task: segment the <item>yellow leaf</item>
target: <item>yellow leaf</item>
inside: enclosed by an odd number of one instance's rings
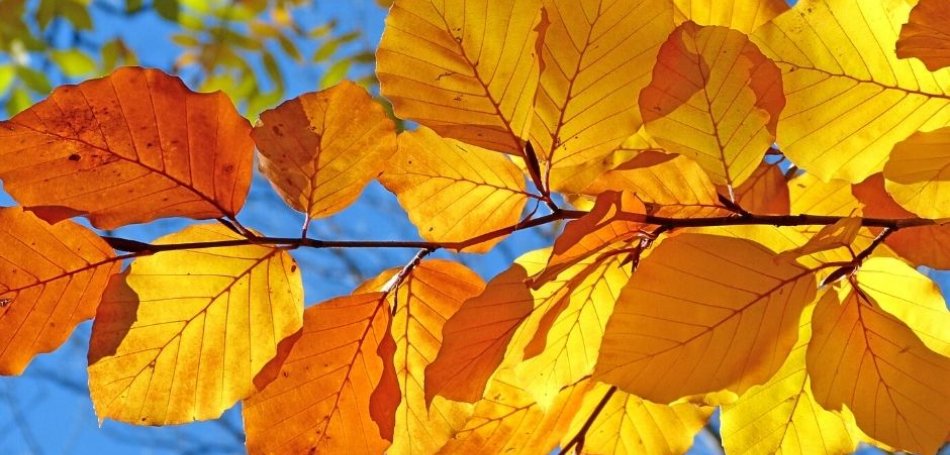
[[[859,427],[871,437],[899,449],[922,453],[935,453],[945,440],[948,433],[947,423],[950,419],[950,383],[946,380],[950,367],[950,359],[928,349],[907,325],[885,311],[874,301],[858,290],[854,290],[839,304],[834,293],[829,293],[817,305],[813,320],[813,337],[807,352],[807,367],[812,380],[812,389],[818,403],[827,409],[840,409],[845,406],[852,412]]]
[[[230,100],[222,93],[200,94],[189,91],[179,79],[156,70],[129,67],[117,70],[108,77],[60,87],[48,98],[0,125],[0,177],[6,189],[22,206],[43,208],[41,217],[51,222],[77,215],[88,215],[94,226],[105,229],[167,217],[180,216],[202,219],[234,216],[243,205],[251,182],[253,146],[248,122],[238,114]]]
[[[608,191],[599,195],[592,210],[587,214],[568,223],[561,234],[555,241],[551,254],[544,271],[533,279],[533,286],[551,280],[566,268],[594,255],[606,253],[627,247],[636,247],[647,233],[646,224],[622,218],[625,214],[642,215],[647,213],[643,203],[628,193]]]
[[[365,89],[348,80],[327,90],[301,95],[261,114],[261,124],[254,128],[252,134],[260,153],[261,170],[289,205],[313,218],[330,216],[354,202],[366,185],[382,171],[396,148],[395,126],[378,103],[374,102]]]
[[[392,340],[389,332],[391,320],[390,309],[384,293],[373,292],[335,298],[308,308],[304,314],[303,328],[294,343],[281,343],[281,361],[273,362],[260,375],[275,378],[265,388],[245,400],[243,411],[249,454],[322,453],[383,453],[389,445],[376,421],[371,417],[372,396],[384,380],[384,361],[380,358]]]
[[[772,251],[752,241],[701,234],[682,234],[665,240],[643,261],[622,293],[608,324],[594,376],[596,380],[617,385],[620,389],[655,402],[667,403],[685,396],[727,389],[739,393],[766,380],[776,372],[793,346],[797,336],[798,316],[815,295],[815,277],[804,267],[774,261]]]
[[[884,168],[885,188],[894,200],[904,208],[922,217],[931,219],[950,218],[950,126],[928,133],[918,132],[896,145]]]
[[[862,265],[856,275],[861,290],[876,303],[878,307],[891,314],[912,329],[927,347],[950,358],[950,334],[947,329],[950,325],[950,313],[947,309],[947,304],[939,288],[931,279],[899,260],[892,258],[871,258]]]
[[[381,183],[395,194],[424,239],[435,242],[458,242],[516,224],[520,218],[529,196],[525,190],[524,178],[520,170],[505,156],[451,139],[445,139],[425,127],[413,132],[403,132],[398,138],[398,151],[380,178]],[[465,249],[471,252],[485,252],[505,237],[500,236]]]
[[[650,71],[660,46],[673,29],[672,6],[668,0],[642,0],[634,2],[611,2],[603,0],[542,0],[550,24],[545,31],[540,57],[543,62],[530,136],[538,155],[547,167],[550,188],[559,190],[569,186],[573,188],[585,186],[598,173],[581,170],[588,167],[602,171],[609,168],[608,156],[627,138],[637,132],[642,122],[637,105],[637,94],[649,83]]]
[[[631,276],[631,267],[624,264],[625,255],[615,255],[574,265],[558,276],[556,282],[545,284],[546,288],[535,293],[536,307],[531,317],[538,319],[537,329],[532,321],[523,325],[534,330],[524,351],[524,360],[514,364],[514,371],[519,383],[540,403],[545,406],[551,403],[565,386],[575,383],[593,372],[607,320],[622,289]],[[555,298],[542,298],[551,289],[563,288],[564,292],[557,292]]]
[[[640,454],[663,455],[677,455],[686,453],[692,445],[694,436],[705,424],[713,411],[713,407],[701,407],[688,403],[669,405],[656,404],[616,390],[603,406],[596,418],[585,431],[583,449],[579,453],[585,455],[631,455]],[[610,389],[607,385],[597,384],[587,394],[571,425],[570,429],[561,440],[562,448],[574,435],[583,430],[583,426]]]
[[[805,173],[792,178],[788,184],[791,202],[790,209],[792,214],[806,214],[836,216],[857,216],[861,214],[861,206],[851,192],[851,186],[847,181],[834,179],[829,181],[822,181],[815,174]]]
[[[474,413],[465,425],[438,453],[443,455],[466,454],[493,454],[530,455],[550,453],[558,443],[560,436],[566,432],[571,420],[581,404],[590,385],[590,381],[586,380],[565,387],[549,407],[540,406],[528,391],[511,377],[510,370],[502,370],[493,380],[485,394],[475,405]]]
[[[761,163],[747,180],[741,185],[735,188],[735,202],[749,213],[758,214],[786,215],[790,213],[790,199],[788,185],[784,174],[778,165],[773,164]],[[724,194],[728,195],[728,189],[725,189]]]
[[[123,274],[113,277],[97,312],[89,352],[89,375],[90,391],[98,416],[134,424],[159,425],[213,419],[255,390],[254,376],[277,355],[279,342],[300,329],[303,304],[303,291],[300,273],[291,256],[283,249],[260,245],[237,246],[169,251],[136,259]],[[221,225],[197,225],[159,239],[156,244],[237,240],[242,238]]]
[[[110,276],[118,272],[121,264],[110,247],[91,231],[68,220],[50,225],[20,208],[0,208],[0,375],[20,375],[36,354],[53,351],[61,345],[80,322],[93,317]]]
[[[845,217],[833,224],[823,226],[802,246],[782,252],[777,258],[782,259],[793,260],[801,256],[813,254],[839,248],[846,248],[850,253],[858,254],[850,248],[862,226],[862,219],[855,217]]]
[[[950,4],[943,0],[920,0],[911,11],[908,21],[901,27],[900,36],[896,48],[897,56],[903,58],[919,58],[932,72],[950,65],[950,35],[946,26],[950,23]]]
[[[815,402],[806,368],[806,354],[811,336],[812,306],[803,312],[799,329],[798,342],[779,371],[765,384],[752,387],[734,403],[723,406],[721,420],[721,433],[724,447],[730,454],[769,455],[778,453],[807,455],[816,454],[832,455],[850,453],[855,450],[856,442],[851,437],[841,416],[823,409]]]
[[[494,150],[521,155],[523,139],[527,138],[533,101],[539,78],[538,42],[546,24],[541,18],[540,0],[517,0],[502,2],[487,0],[435,3],[425,0],[396,0],[390,10],[377,54],[377,73],[382,94],[392,102],[396,115],[431,128],[443,136]]]
[[[451,318],[461,307],[464,301],[480,294],[486,288],[483,280],[475,273],[461,264],[444,260],[430,260],[422,262],[411,271],[388,298],[396,307],[391,330],[396,344],[395,367],[403,398],[396,412],[396,431],[389,453],[435,453],[457,431],[463,427],[472,411],[472,405],[447,400],[438,396],[433,398],[431,406],[426,406],[424,369],[435,359],[442,342],[442,332],[445,321]],[[377,288],[390,280],[393,272],[383,274],[360,289]]]
[[[902,257],[916,264],[941,269],[950,269],[950,225],[938,225],[907,228],[894,232],[885,240],[885,244]],[[865,216],[897,219],[916,218],[914,214],[909,212],[895,202],[891,196],[885,191],[885,183],[881,174],[876,174],[863,182],[854,186],[852,190],[856,198],[861,202]]]
[[[690,21],[677,28],[661,48],[650,85],[641,92],[640,106],[647,132],[667,150],[682,154],[697,161],[715,183],[735,187],[750,177],[775,139],[775,122],[784,105],[780,72],[743,33],[722,27],[701,27]]]
[[[724,216],[731,213],[719,204],[716,189],[706,174],[694,160],[678,155],[669,155],[653,150],[642,152],[635,157],[601,176],[582,192],[594,195],[610,190],[630,192],[645,203],[650,204],[654,215],[672,217],[693,217]]]
[[[673,0],[676,7],[675,16],[677,23],[692,21],[703,26],[722,26],[731,28],[747,34],[751,33],[757,28],[790,8],[783,0],[752,0],[732,1],[710,0]]]
[[[781,67],[787,103],[781,114],[776,142],[793,162],[824,180],[839,178],[855,183],[880,170],[894,145],[917,130],[932,130],[950,124],[950,72],[930,73],[920,61],[899,59],[892,51],[900,26],[908,17],[910,2],[903,0],[801,0],[792,9],[759,28],[753,36],[756,44]]]

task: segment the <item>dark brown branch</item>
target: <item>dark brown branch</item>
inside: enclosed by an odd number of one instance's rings
[[[530,218],[513,225],[473,237],[467,240],[452,242],[369,240],[327,240],[293,237],[260,237],[208,242],[190,242],[174,244],[151,244],[117,237],[103,236],[104,240],[117,250],[133,253],[137,256],[152,254],[163,251],[236,246],[253,244],[282,246],[288,248],[407,248],[432,250],[449,249],[457,251],[522,230],[558,221],[576,219],[588,213],[583,211],[559,210],[553,213],[536,218]],[[671,218],[633,213],[622,213],[617,215],[617,219],[661,226],[670,229],[692,227],[708,227],[746,225],[800,226],[833,224],[846,217],[802,214],[798,215],[759,215],[698,218]],[[862,226],[887,228],[889,232],[911,227],[941,225],[937,220],[914,218],[903,219],[861,218]]]
[[[584,442],[588,431],[611,398],[617,390],[617,386],[612,386],[605,394],[583,425],[570,441],[561,448],[558,455],[564,455],[570,452],[571,448],[577,447],[577,453],[582,453]]]

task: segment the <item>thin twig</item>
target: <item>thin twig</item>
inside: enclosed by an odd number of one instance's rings
[[[571,448],[577,447],[577,453],[582,452],[586,434],[613,395],[617,390],[617,386],[611,386],[599,403],[588,417],[584,424],[569,442],[561,448],[558,455],[564,455],[570,452]]]

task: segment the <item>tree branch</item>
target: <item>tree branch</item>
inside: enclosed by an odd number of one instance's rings
[[[584,441],[587,433],[594,422],[613,395],[617,390],[617,386],[611,386],[609,390],[606,392],[601,400],[592,412],[581,428],[569,442],[561,448],[558,455],[566,455],[572,448],[577,447],[577,453],[581,453],[583,449]]]

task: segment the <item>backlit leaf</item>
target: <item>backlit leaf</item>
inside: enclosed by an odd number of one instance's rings
[[[250,127],[224,94],[199,94],[189,91],[179,79],[155,70],[123,67],[105,78],[60,87],[48,98],[0,125],[0,176],[6,190],[24,207],[52,207],[53,220],[86,213],[96,227],[107,229],[172,216],[183,216],[200,219],[234,216],[243,206],[251,180],[253,144],[249,136]]]
[[[916,133],[895,146],[884,168],[885,188],[894,200],[904,208],[922,217],[931,219],[950,218],[950,126],[927,133]]]
[[[0,375],[19,375],[36,354],[52,351],[60,346],[80,322],[93,317],[110,276],[119,271],[121,261],[115,257],[111,248],[90,230],[68,221],[50,225],[20,208],[0,208],[0,301],[4,302],[0,307]]]
[[[473,0],[435,3],[425,0],[396,0],[390,10],[377,54],[377,71],[382,95],[391,101],[397,116],[428,126],[443,136],[498,151],[520,154],[523,140],[527,137],[534,97],[539,78],[538,41],[547,23],[541,19],[540,0],[517,0],[502,2],[490,0]]]
[[[384,366],[380,351],[393,341],[389,332],[391,322],[390,307],[383,292],[372,292],[335,298],[311,307],[304,312],[303,328],[295,342],[281,344],[282,362],[272,362],[260,376],[276,378],[260,391],[245,400],[243,411],[249,454],[312,453],[383,453],[389,445],[378,424],[371,416],[372,396],[383,380]]]
[[[942,0],[920,0],[911,11],[907,22],[901,27],[900,38],[897,43],[896,50],[897,56],[903,58],[916,58],[921,60],[930,70],[934,71],[950,65],[950,33],[947,28],[947,24],[950,24],[950,4]]]
[[[801,0],[792,9],[759,28],[752,36],[763,52],[774,60],[782,70],[787,104],[781,115],[776,142],[794,163],[825,180],[836,178],[857,182],[880,170],[894,145],[917,130],[930,130],[950,125],[950,72],[930,73],[920,61],[899,59],[893,51],[900,27],[907,19],[911,5],[906,0]]]
[[[252,135],[260,151],[261,169],[289,205],[313,218],[321,218],[334,214],[355,201],[366,185],[382,171],[396,148],[395,126],[378,103],[362,88],[351,82],[344,82],[334,87],[320,92],[304,94],[260,115],[262,124],[254,128]]]
[[[856,275],[861,290],[876,303],[878,307],[896,317],[914,331],[924,344],[931,349],[944,355],[950,357],[950,337],[946,333],[950,323],[950,317],[945,300],[937,284],[927,277],[898,259],[890,258],[871,258],[862,265]]]
[[[774,261],[772,251],[752,241],[700,234],[684,234],[665,240],[643,261],[621,294],[607,327],[594,378],[618,386],[623,390],[655,402],[666,403],[685,396],[727,389],[739,393],[770,378],[783,363],[797,336],[799,314],[815,295],[815,278],[808,270],[798,266]]]
[[[782,252],[778,257],[793,260],[798,257],[840,248],[850,248],[858,234],[862,226],[862,219],[855,217],[847,217],[841,219],[833,224],[823,226],[802,246]]]
[[[778,165],[761,163],[747,180],[734,190],[737,204],[748,212],[756,214],[769,214],[780,215],[789,214],[790,208],[789,188],[785,176]],[[723,194],[728,196],[728,189],[724,189]]]
[[[806,354],[811,336],[811,324],[812,312],[810,308],[804,311],[799,329],[798,342],[781,368],[767,383],[752,387],[734,403],[724,405],[721,420],[721,432],[725,449],[732,455],[757,454],[767,455],[779,453],[808,455],[813,454],[833,455],[854,452],[856,443],[851,437],[841,416],[821,408],[815,401],[806,369]]]
[[[602,0],[542,0],[550,24],[546,29],[540,55],[543,64],[535,104],[534,119],[531,125],[531,138],[538,154],[548,169],[551,187],[555,189],[585,185],[577,179],[585,174],[578,169],[588,166],[607,170],[603,162],[621,142],[636,132],[642,123],[637,105],[638,94],[649,82],[651,68],[661,45],[673,29],[672,6],[668,0],[648,0],[613,2]]]
[[[711,0],[673,0],[676,7],[675,16],[678,24],[689,20],[704,26],[725,26],[749,34],[763,24],[789,9],[788,5],[782,0],[751,0],[733,1]]]
[[[874,300],[854,289],[840,304],[833,293],[828,293],[816,306],[813,323],[813,337],[808,349],[807,358],[808,371],[812,380],[812,389],[818,402],[826,409],[841,409],[844,405],[851,410],[859,427],[870,436],[896,448],[921,453],[935,453],[945,440],[950,416],[950,382],[946,381],[950,368],[950,359],[928,349],[907,325],[882,309]]]
[[[90,391],[99,417],[135,424],[158,425],[213,419],[255,390],[254,378],[278,353],[278,343],[300,329],[303,303],[301,276],[291,256],[283,249],[261,245],[236,246],[168,251],[136,259],[123,274],[113,277],[97,311],[89,352]],[[161,238],[154,243],[163,244],[236,240],[242,238],[221,225],[197,225]]]
[[[598,194],[608,190],[629,192],[635,195],[643,202],[651,205],[652,214],[659,216],[676,217],[684,218],[689,217],[724,216],[731,213],[719,204],[715,187],[701,167],[694,161],[686,157],[666,154],[656,151],[646,151],[604,174],[584,190],[584,194]]]
[[[474,413],[465,425],[438,453],[443,455],[462,454],[497,454],[530,455],[551,452],[557,444],[561,435],[565,433],[583,400],[591,382],[587,380],[564,387],[550,406],[544,407],[538,404],[527,390],[511,377],[510,370],[503,370],[493,380],[484,397],[476,403]]]
[[[477,296],[484,290],[485,284],[477,274],[458,263],[442,260],[421,261],[388,297],[396,306],[391,329],[396,344],[395,367],[403,397],[396,412],[396,431],[390,453],[435,453],[455,432],[463,427],[472,411],[472,405],[447,400],[438,396],[433,398],[431,406],[426,406],[424,370],[435,358],[442,343],[442,330],[445,322],[455,314],[467,299]],[[366,290],[385,285],[393,273],[384,273],[374,281],[360,287]]]
[[[583,450],[578,453],[586,455],[611,455],[662,454],[677,455],[686,453],[692,445],[694,436],[704,425],[713,411],[712,407],[703,408],[689,403],[666,405],[656,404],[617,390],[609,399],[584,434]],[[569,438],[581,431],[586,421],[603,398],[609,387],[603,384],[599,384],[591,389],[561,443],[566,444]]]
[[[752,174],[775,138],[775,122],[785,103],[780,72],[744,34],[724,27],[701,27],[690,21],[677,28],[661,48],[650,85],[641,92],[640,105],[647,132],[660,144],[670,151],[682,154],[697,161],[717,184],[737,186]]]
[[[885,244],[891,248],[902,257],[916,264],[942,269],[950,269],[950,224],[939,226],[925,226],[906,228],[894,232],[885,240]],[[863,182],[854,186],[852,190],[855,196],[863,205],[863,211],[865,216],[897,219],[916,218],[914,214],[909,212],[894,201],[892,197],[885,191],[885,183],[881,174],[876,174]]]
[[[479,235],[516,224],[519,220],[528,198],[522,172],[505,156],[451,139],[444,139],[430,129],[422,128],[413,132],[404,132],[399,135],[397,152],[380,177],[381,183],[395,194],[424,239],[436,242],[455,242],[468,240]],[[504,237],[499,237],[472,247],[466,251],[485,252]]]

